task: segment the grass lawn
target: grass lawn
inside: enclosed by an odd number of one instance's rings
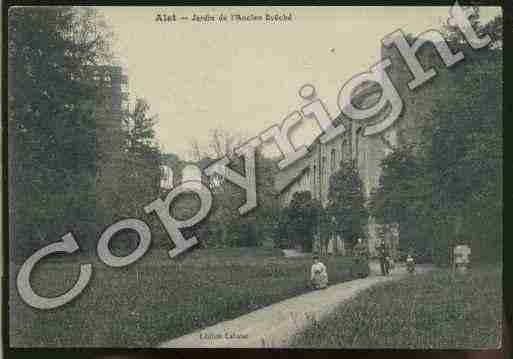
[[[145,347],[154,346],[164,340],[179,336],[223,320],[231,319],[264,306],[308,291],[307,281],[311,258],[284,258],[279,250],[262,248],[204,249],[185,254],[182,260],[170,260],[163,249],[150,248],[146,255],[137,262],[124,268],[112,268],[105,265],[96,257],[87,258],[73,255],[45,259],[34,269],[31,280],[34,290],[40,295],[49,297],[59,295],[72,286],[77,278],[80,263],[93,263],[93,275],[88,286],[81,295],[62,307],[47,311],[38,310],[30,307],[21,300],[15,287],[15,278],[20,266],[11,267],[10,284],[10,344],[15,347],[41,346],[50,347],[90,346],[109,347]],[[349,259],[342,257],[334,257],[323,260],[327,265],[331,283],[346,281],[349,277]]]
[[[403,280],[374,287],[362,293],[350,302],[339,307],[334,314],[324,321],[315,322],[307,329],[294,338],[293,347],[379,348],[438,348],[443,349],[460,348],[498,348],[501,342],[502,300],[502,283],[501,268],[494,268],[474,268],[465,276],[458,275],[453,276],[449,270],[437,270],[408,278]]]

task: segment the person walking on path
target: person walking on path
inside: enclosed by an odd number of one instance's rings
[[[384,240],[382,240],[380,245],[378,248],[379,257],[381,270],[382,275],[384,276],[389,274],[389,264],[388,260],[389,256],[389,252]]]
[[[327,287],[328,283],[328,277],[325,265],[321,261],[320,263],[319,257],[316,255],[313,257],[314,263],[311,268],[311,281],[313,289],[322,289]]]

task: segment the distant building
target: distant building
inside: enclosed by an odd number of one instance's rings
[[[433,92],[440,91],[440,85],[427,84],[415,91],[409,90],[407,84],[412,78],[408,68],[396,49],[382,48],[382,58],[392,58],[392,65],[386,70],[398,91],[404,105],[402,114],[390,128],[377,135],[363,136],[365,121],[351,121],[340,114],[334,122],[343,123],[346,129],[344,134],[325,144],[320,143],[319,136],[308,148],[308,154],[288,167],[278,172],[275,181],[275,189],[279,194],[280,203],[282,207],[289,205],[294,193],[301,191],[308,191],[325,206],[327,202],[330,176],[340,168],[340,162],[349,159],[356,161],[359,174],[363,183],[364,195],[368,201],[373,190],[378,187],[381,174],[381,161],[399,145],[417,141],[422,127],[421,119],[429,118],[429,114],[433,104]],[[382,96],[380,87],[371,83],[367,83],[360,86],[353,98],[353,103],[361,108],[371,107]],[[440,78],[443,73],[450,70],[445,67],[431,45],[424,45],[417,55],[425,68],[435,65]],[[368,225],[368,245],[371,255],[376,255],[376,246],[380,238],[380,227],[371,216]],[[328,252],[338,252],[344,254],[349,249],[344,239],[333,235],[328,244]],[[391,245],[393,251],[397,248],[400,229],[397,225],[393,225],[383,238]],[[388,114],[386,110],[373,119],[373,123],[381,121]],[[320,250],[318,233],[314,239],[314,250]],[[438,84],[443,84],[443,79],[438,79]]]
[[[340,116],[335,121],[337,126],[342,123],[346,129],[345,133],[331,141],[323,144],[320,141],[320,135],[308,148],[308,154],[290,166],[278,172],[275,181],[275,188],[279,195],[279,202],[282,207],[289,206],[295,192],[306,191],[311,192],[313,198],[319,200],[323,206],[327,206],[330,176],[340,169],[341,162],[351,161],[369,157],[367,151],[369,146],[361,146],[361,134],[357,133],[357,128],[348,120]],[[329,240],[327,249],[328,253],[338,252],[344,255],[348,249],[345,240],[334,234]],[[364,184],[369,182],[361,162],[358,162],[358,168]],[[320,252],[319,234],[315,234],[313,249]]]

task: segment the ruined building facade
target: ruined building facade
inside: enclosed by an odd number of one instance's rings
[[[363,136],[365,126],[382,121],[390,113],[390,108],[386,108],[368,122],[364,121],[352,121],[340,113],[334,123],[343,123],[346,129],[344,133],[327,143],[322,144],[318,138],[309,146],[307,155],[279,172],[275,180],[275,189],[279,194],[280,206],[285,207],[289,205],[295,192],[310,191],[313,198],[320,200],[322,205],[326,206],[328,200],[329,182],[330,176],[340,169],[340,162],[351,159],[355,161],[363,186],[364,196],[368,201],[373,191],[378,187],[381,174],[381,161],[398,146],[419,141],[422,127],[429,123],[430,111],[433,105],[432,91],[443,91],[443,73],[448,71],[432,44],[428,42],[418,51],[417,56],[424,69],[435,68],[438,76],[414,91],[410,90],[407,85],[413,78],[404,60],[395,48],[382,48],[382,58],[388,57],[393,63],[386,70],[389,77],[394,84],[403,102],[402,113],[394,123],[383,132],[373,135]],[[384,232],[371,216],[367,226],[367,244],[371,255],[376,255],[378,242],[383,238],[394,252],[397,247],[401,229],[394,225]],[[354,106],[365,108],[373,106],[381,98],[381,87],[376,84],[367,82],[358,87],[352,97]],[[327,253],[337,252],[345,255],[350,249],[343,238],[333,234],[328,244]],[[321,251],[318,234],[314,240],[314,250]]]

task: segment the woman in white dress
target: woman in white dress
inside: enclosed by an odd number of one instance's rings
[[[328,283],[328,277],[326,268],[324,264],[320,261],[318,255],[313,257],[314,262],[311,268],[311,281],[313,289],[322,289],[327,287]]]

